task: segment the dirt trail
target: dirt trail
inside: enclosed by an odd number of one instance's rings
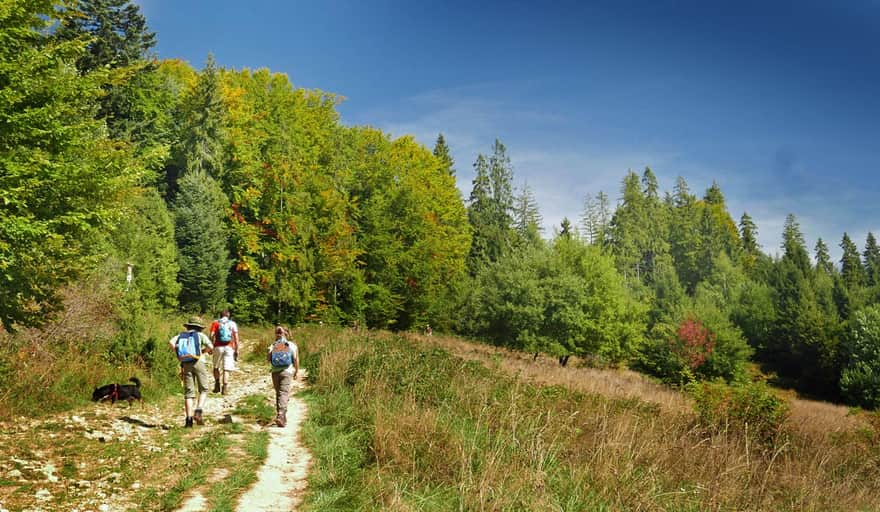
[[[289,423],[283,428],[276,428],[272,430],[268,448],[268,457],[258,474],[258,481],[242,498],[237,509],[240,512],[286,511],[295,510],[300,501],[306,485],[306,477],[312,455],[299,443],[299,430],[306,413],[305,402],[292,395],[288,411]],[[294,383],[294,390],[302,388],[302,382],[298,381]]]
[[[181,433],[183,421],[182,398],[178,395],[152,403],[127,405],[94,404],[78,410],[39,419],[18,418],[0,425],[0,512],[22,511],[43,512],[66,510],[73,512],[122,512],[142,509],[141,500],[150,492],[162,494],[169,491],[167,473],[179,456],[174,439]],[[307,413],[306,404],[295,394],[305,388],[305,369],[292,384],[287,427],[264,426],[232,415],[239,401],[250,395],[264,396],[274,409],[274,392],[266,365],[242,362],[226,396],[210,393],[204,409],[206,425],[196,427],[188,434],[214,433],[226,422],[237,422],[247,431],[267,431],[269,435],[268,458],[257,472],[257,482],[241,496],[237,511],[288,511],[296,509],[304,493],[311,456],[300,443],[300,428]],[[207,508],[211,486],[227,477],[231,468],[219,468],[207,476],[207,483],[186,491],[179,511],[201,511]],[[226,434],[235,446],[243,438],[234,434]],[[140,471],[152,467],[148,474]]]
[[[301,369],[297,378],[292,384],[290,401],[288,407],[288,422],[285,427],[250,425],[254,429],[268,429],[270,436],[267,459],[257,474],[258,481],[242,497],[236,510],[243,512],[278,511],[293,511],[300,501],[306,486],[308,468],[311,461],[311,454],[300,444],[300,431],[302,422],[307,412],[306,404],[295,395],[305,387],[306,369]],[[275,394],[266,368],[244,363],[234,376],[229,393],[225,396],[211,394],[204,408],[205,416],[208,421],[238,421],[231,415],[239,400],[248,395],[265,395],[273,405]],[[178,512],[196,512],[204,510],[206,499],[201,489],[195,489],[185,500]]]

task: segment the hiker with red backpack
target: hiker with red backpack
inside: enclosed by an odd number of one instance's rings
[[[212,342],[215,349],[213,356],[214,393],[227,394],[230,376],[231,372],[235,370],[239,343],[239,333],[237,324],[230,319],[230,313],[227,309],[222,312],[221,317],[212,324],[210,333]]]
[[[288,339],[288,331],[281,325],[275,327],[275,340],[268,348],[267,359],[271,366],[272,380],[276,395],[276,413],[275,424],[283,428],[286,424],[286,415],[292,381],[296,378],[299,368],[298,346]]]
[[[204,328],[202,318],[194,316],[182,325],[187,329],[169,340],[170,348],[174,351],[180,363],[182,377],[184,386],[185,408],[185,427],[192,428],[194,422],[200,425],[204,424],[203,411],[208,392],[208,375],[205,360],[201,355],[213,352],[213,346],[208,336],[201,332]],[[193,412],[193,404],[198,390],[198,398]]]

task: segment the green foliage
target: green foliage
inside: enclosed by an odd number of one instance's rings
[[[634,353],[644,330],[644,308],[631,299],[621,277],[615,272],[612,259],[597,247],[585,245],[577,239],[560,236],[552,246],[527,248],[504,257],[498,262],[485,268],[480,274],[468,303],[466,316],[473,319],[473,323],[465,327],[470,333],[498,344],[533,352],[541,351],[554,355],[597,355],[609,362],[619,363]]]
[[[79,0],[74,3],[74,7],[63,10],[61,23],[55,32],[56,37],[62,40],[86,39],[88,42],[85,53],[77,60],[77,67],[85,73],[105,66],[115,68],[128,66],[146,57],[147,53],[155,44],[155,34],[148,31],[145,18],[140,12],[139,6],[129,0]]]
[[[452,176],[444,170],[435,157],[408,137],[390,141],[382,134],[361,129],[355,138],[362,163],[355,168],[350,191],[360,208],[355,226],[364,278],[364,310],[368,325],[406,329],[421,325],[435,315],[443,316],[449,305],[440,303],[444,290],[464,271],[464,260],[470,238],[464,210]]]
[[[479,154],[474,165],[475,175],[467,209],[468,220],[473,232],[472,242],[468,259],[468,269],[472,276],[476,274],[482,266],[499,260],[504,253],[510,249],[515,238],[513,227],[513,209],[514,205],[513,186],[513,169],[505,147],[500,141],[496,139],[493,149],[493,154],[489,157]]]
[[[448,146],[442,133],[438,135],[433,151],[433,154],[439,161],[441,165],[450,175],[455,176],[454,161],[452,157]]]
[[[185,175],[179,182],[180,189],[174,202],[173,211],[175,219],[175,237],[178,249],[179,267],[178,279],[181,285],[180,304],[184,309],[195,309],[203,313],[221,308],[226,304],[226,281],[229,274],[228,241],[227,229],[223,221],[226,198],[214,179],[202,172],[195,171]]]
[[[880,306],[873,305],[855,313],[850,321],[850,326],[845,341],[844,349],[846,361],[840,380],[841,393],[850,403],[875,410],[880,404]]]
[[[94,119],[105,76],[99,73],[80,75],[72,64],[82,53],[82,43],[78,41],[60,42],[46,36],[44,29],[54,22],[56,13],[50,2],[16,1],[0,9],[0,126],[0,277],[0,321],[6,329],[39,324],[61,306],[57,290],[91,265],[92,238],[118,214],[120,193],[140,179],[143,168],[131,159],[128,149],[109,140],[104,123]]]
[[[108,272],[119,277],[120,288],[124,287],[126,294],[135,294],[138,300],[148,309],[161,309],[170,310],[176,307],[181,287],[177,281],[178,267],[177,250],[174,241],[174,223],[164,201],[154,188],[147,188],[134,195],[126,209],[127,215],[121,217],[110,235],[113,255],[106,264]],[[123,278],[127,264],[132,264],[132,283],[128,286]]]
[[[611,218],[611,211],[607,194],[601,191],[594,197],[588,194],[584,199],[584,203],[580,226],[582,235],[588,244],[604,247],[609,237],[609,233]]]
[[[680,384],[695,380],[708,380],[719,378],[729,382],[744,380],[745,369],[752,352],[741,331],[731,321],[725,308],[726,300],[717,288],[701,285],[694,300],[668,313],[652,327],[648,341],[642,349],[636,362],[637,367],[669,383]]]
[[[699,382],[690,384],[687,389],[690,395],[695,401],[695,408],[701,425],[715,432],[733,433],[749,437],[770,447],[777,443],[784,431],[784,424],[790,413],[790,409],[786,401],[776,395],[763,383],[748,383],[731,386],[720,382]]]
[[[543,219],[540,213],[538,205],[531,189],[526,182],[514,200],[513,215],[514,227],[522,244],[542,244],[541,235]]]

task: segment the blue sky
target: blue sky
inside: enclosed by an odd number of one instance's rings
[[[287,74],[296,86],[334,92],[347,98],[340,108],[344,123],[376,126],[395,136],[410,134],[430,148],[441,131],[452,149],[463,198],[469,194],[476,154],[488,154],[496,137],[506,145],[514,167],[515,186],[528,185],[536,195],[549,233],[566,216],[574,221],[581,215],[584,196],[603,191],[616,202],[625,172],[651,166],[664,190],[670,190],[680,174],[700,197],[713,180],[719,183],[735,221],[746,211],[756,222],[763,251],[777,254],[785,215],[796,214],[811,252],[818,236],[824,239],[837,259],[844,231],[863,249],[868,230],[880,236],[880,186],[874,170],[880,155],[880,0],[849,0],[845,2],[783,1],[563,1],[527,2],[403,1],[137,0],[158,40],[156,51],[160,58],[181,58],[201,68],[209,51],[224,68],[267,68]]]

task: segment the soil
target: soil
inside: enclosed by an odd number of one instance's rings
[[[183,425],[182,397],[178,395],[155,403],[127,405],[99,403],[78,410],[39,419],[20,418],[0,425],[0,512],[22,511],[35,512],[66,510],[73,512],[124,511],[138,509],[137,495],[148,488],[158,488],[167,483],[162,475],[141,475],[135,470],[155,465],[157,456],[174,462],[168,435]],[[257,481],[240,498],[236,511],[295,511],[305,491],[311,456],[300,442],[301,425],[307,413],[306,403],[295,395],[305,388],[305,370],[301,369],[292,386],[286,426],[282,428],[263,425],[236,417],[233,412],[240,400],[249,395],[263,395],[274,408],[274,391],[266,366],[241,361],[240,370],[234,373],[227,396],[210,393],[204,408],[205,426],[195,426],[191,434],[200,429],[212,432],[229,422],[240,423],[246,431],[264,430],[269,432],[268,458],[257,472]],[[210,486],[229,474],[229,468],[219,468],[208,476],[206,484],[184,494],[180,511],[200,511],[204,509]]]

